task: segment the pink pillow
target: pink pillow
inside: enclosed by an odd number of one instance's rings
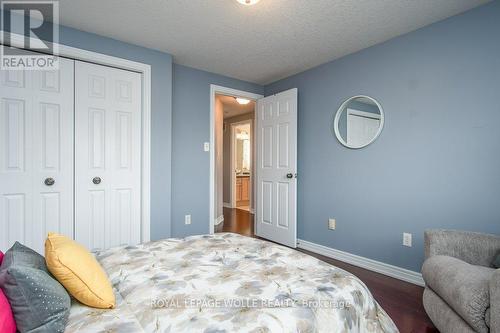
[[[1,288],[0,291],[0,332],[5,333],[16,333],[16,326],[12,312],[10,304],[7,299]],[[0,250],[0,266],[3,260],[4,255]]]
[[[0,288],[0,332],[5,333],[16,333],[16,326],[12,312],[10,304],[7,299],[2,290]]]

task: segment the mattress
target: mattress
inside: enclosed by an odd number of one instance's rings
[[[343,270],[295,250],[269,242],[230,233],[195,236],[179,239],[174,238],[131,246],[118,247],[96,253],[96,257],[107,273],[113,285],[118,305],[110,310],[89,308],[75,301],[72,306],[66,332],[202,332],[206,333],[243,332],[398,332],[392,320],[374,299],[367,287],[355,276]]]

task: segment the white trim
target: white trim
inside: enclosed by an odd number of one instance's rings
[[[237,97],[244,97],[252,100],[256,100],[263,97],[263,95],[248,92],[225,87],[216,85],[210,84],[210,151],[209,190],[209,233],[213,234],[215,230],[214,222],[215,210],[215,149],[214,151],[215,143],[215,95],[220,94]]]
[[[90,51],[68,46],[62,44],[52,43],[59,50],[58,55],[64,57],[132,71],[140,73],[142,77],[142,165],[141,196],[142,200],[141,205],[141,242],[148,242],[150,239],[150,213],[151,165],[151,67],[150,65],[121,58],[102,54]],[[24,36],[17,34],[10,33],[11,47],[24,48]],[[0,30],[0,44],[4,44],[3,35],[3,31]]]
[[[235,127],[240,125],[249,124],[250,128],[250,132],[249,135],[251,144],[254,139],[252,134],[253,128],[253,119],[247,119],[237,122],[231,123],[230,155],[230,203],[233,208],[237,208],[236,195],[236,190],[235,192],[236,184],[236,174],[234,171],[236,168],[236,151],[235,142],[236,138]],[[253,179],[252,174],[255,170],[251,170],[249,182],[250,182],[249,207],[252,207],[253,201]],[[251,153],[251,169],[254,169],[253,166],[253,157]]]
[[[297,243],[297,247],[306,250],[332,258],[341,261],[363,268],[414,284],[421,286],[424,286],[424,282],[421,273],[413,271],[385,263],[360,256],[321,245],[303,240],[298,239]]]
[[[215,226],[216,226],[223,222],[224,220],[224,215],[220,215],[214,222]]]
[[[223,202],[223,207],[228,208],[233,208],[231,205],[231,203]]]
[[[345,101],[342,104],[337,111],[334,118],[334,131],[335,135],[340,143],[346,147],[352,149],[360,149],[365,147],[369,145],[375,141],[380,135],[383,129],[384,125],[384,113],[383,109],[381,105],[378,101],[371,97],[366,95],[358,95],[349,98]],[[343,111],[352,100],[357,98],[365,98],[373,101],[378,108],[380,112],[380,125],[378,130],[375,136],[369,142],[362,146],[358,147],[350,146],[342,137],[339,130],[338,125],[341,115]],[[373,115],[369,117],[374,118]]]

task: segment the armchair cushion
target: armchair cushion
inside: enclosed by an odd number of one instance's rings
[[[422,274],[426,285],[430,288],[437,294],[477,332],[488,332],[488,328],[486,324],[486,311],[490,306],[489,287],[489,283],[495,272],[493,268],[472,265],[458,259],[452,257],[439,255],[431,257],[425,261],[422,270]]]
[[[496,268],[500,268],[500,253],[498,253],[495,259],[492,264],[493,267]]]
[[[493,278],[489,281],[490,289],[490,308],[489,315],[490,321],[489,326],[491,329],[491,333],[500,333],[500,269],[496,269]]]
[[[500,250],[500,236],[491,234],[486,234],[466,231],[448,230],[433,229],[425,231],[424,235],[425,245],[425,259],[437,255],[442,255],[449,256],[460,259],[470,264],[490,267]]]

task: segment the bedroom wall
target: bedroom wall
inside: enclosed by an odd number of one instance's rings
[[[151,109],[152,113],[151,140],[151,239],[155,240],[170,237],[171,205],[171,165],[172,99],[172,56],[169,54],[145,48],[63,26],[60,26],[60,43],[65,45],[109,55],[144,63],[151,65]]]
[[[218,85],[259,94],[264,94],[263,86],[211,73],[180,65],[173,64],[173,92],[172,155],[172,237],[179,237],[196,234],[209,233],[209,179],[210,157],[209,152],[204,152],[202,143],[210,141],[210,84]],[[185,225],[183,217],[187,214],[191,214],[192,221],[190,225]]]
[[[498,100],[500,89],[500,0],[479,8],[266,86],[266,96],[296,86],[299,94],[298,117],[298,236],[302,239],[416,271],[420,270],[423,259],[423,231],[428,228],[452,228],[500,234],[500,129],[500,104]],[[370,95],[380,101],[386,116],[385,128],[375,143],[361,150],[350,150],[341,146],[332,133],[332,120],[337,109],[346,98],[359,94]],[[412,232],[413,248],[401,246],[403,232]],[[326,226],[329,217],[337,218],[337,230],[329,231]]]

